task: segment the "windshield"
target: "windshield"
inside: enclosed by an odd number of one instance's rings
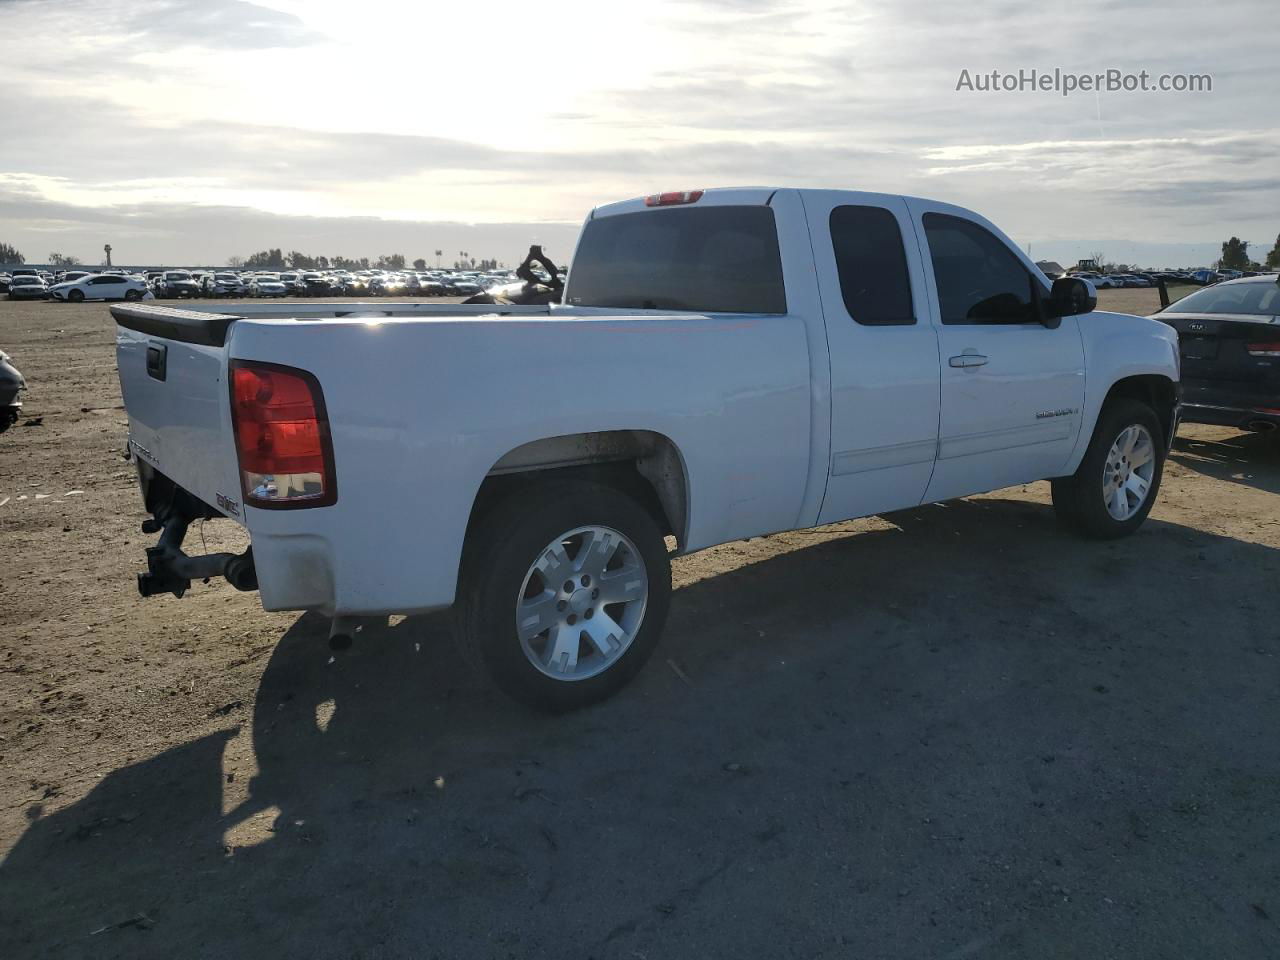
[[[165,280],[190,280],[190,275],[184,272],[170,272],[165,274]]]
[[[1196,292],[1176,302],[1169,309],[1170,313],[1241,314],[1270,316],[1280,315],[1280,285],[1275,282],[1253,282],[1211,287]]]
[[[765,206],[710,206],[661,209],[599,218],[586,223],[574,262],[566,302],[573,305],[708,312],[786,313],[786,303],[773,209]]]

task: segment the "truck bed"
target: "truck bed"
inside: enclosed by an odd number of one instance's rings
[[[810,359],[803,318],[789,316],[680,313],[595,308],[387,303],[292,303],[204,307],[116,306],[117,358],[135,456],[203,503],[249,528],[264,604],[269,609],[318,609],[344,613],[415,612],[452,603],[462,542],[477,489],[501,462],[532,442],[642,430],[684,452],[681,469],[692,493],[681,541],[686,550],[796,526],[811,474],[824,470],[825,449],[811,446]],[[294,368],[315,377],[323,392],[336,467],[336,503],[316,509],[264,509],[244,503],[227,373],[239,361]],[[165,369],[159,377],[147,365],[163,353]]]

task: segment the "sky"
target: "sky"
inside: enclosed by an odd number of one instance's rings
[[[1259,260],[1280,235],[1280,26],[1272,3],[1248,0],[1052,4],[980,0],[963,3],[737,0],[447,4],[378,0],[0,0],[0,237],[37,263],[56,251],[96,264],[110,242],[116,264],[215,265],[268,247],[353,257],[397,253],[450,263],[460,251],[515,263],[533,241],[567,260],[581,220],[597,204],[663,190],[742,185],[848,188],[931,197],[977,209],[1037,258],[1069,263],[1098,251],[1114,261],[1155,267],[1207,265],[1232,234],[1247,240]],[[1073,73],[1209,74],[1211,92],[1075,92],[957,89],[963,76],[1055,70]]]

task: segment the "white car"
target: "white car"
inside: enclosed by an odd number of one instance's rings
[[[256,297],[284,297],[289,293],[289,289],[280,278],[272,276],[258,276],[251,278],[249,285],[249,295]]]
[[[334,645],[348,642],[359,616],[422,612],[457,604],[461,634],[506,693],[540,708],[558,712],[599,701],[626,684],[656,647],[671,598],[669,536],[684,554],[728,541],[892,511],[1048,478],[1061,521],[1090,538],[1116,538],[1136,531],[1153,505],[1178,415],[1178,334],[1157,320],[1097,311],[1091,285],[1067,276],[1049,284],[1031,260],[988,220],[960,207],[916,198],[851,191],[742,188],[660,194],[597,207],[583,226],[561,306],[501,306],[383,302],[374,312],[352,311],[350,303],[194,308],[116,307],[118,368],[144,500],[163,532],[138,583],[143,595],[184,593],[196,579],[222,575],[240,589],[258,589],[267,610],[318,610],[330,617]],[[181,547],[190,522],[222,516],[245,526],[253,544],[244,554],[186,555]],[[954,614],[961,620],[974,597],[961,595]]]
[[[140,278],[115,274],[91,274],[75,280],[54,284],[49,290],[51,299],[68,302],[81,302],[87,300],[124,300],[133,301],[155,299],[144,279]]]
[[[1098,289],[1113,288],[1121,285],[1108,276],[1086,272],[1079,272],[1072,275],[1080,279],[1089,281]]]

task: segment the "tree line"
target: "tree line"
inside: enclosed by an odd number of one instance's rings
[[[382,255],[374,259],[366,257],[350,258],[339,256],[311,256],[295,250],[284,253],[281,248],[269,248],[246,257],[234,256],[228,259],[228,265],[234,269],[280,270],[375,269],[398,271],[405,270],[408,262],[404,254]],[[464,255],[462,259],[454,260],[453,269],[473,269],[488,270],[495,269],[500,265],[496,259],[477,259]],[[427,270],[427,262],[424,257],[412,260],[412,267],[417,270]],[[436,251],[437,259],[442,254]]]
[[[0,264],[25,264],[26,260],[21,251],[11,244],[0,242]],[[78,257],[57,252],[52,252],[48,255],[47,263],[56,267],[71,267],[80,265],[82,261]]]

